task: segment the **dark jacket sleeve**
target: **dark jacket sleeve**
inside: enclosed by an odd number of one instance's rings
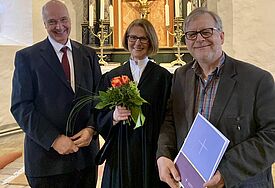
[[[173,109],[173,92],[174,84],[176,77],[176,71],[175,73],[172,80],[172,84],[170,96],[167,103],[166,114],[165,112],[164,120],[161,127],[158,142],[158,147],[156,157],[157,159],[162,156],[164,156],[172,160],[173,160],[177,153],[176,138],[176,132],[174,124]]]
[[[36,95],[34,83],[35,79],[32,78],[35,76],[31,71],[30,60],[30,55],[29,55],[23,51],[16,52],[15,61],[15,68],[12,83],[11,111],[15,119],[24,132],[38,144],[44,148],[44,149],[49,150],[55,138],[59,135],[59,131],[57,130],[55,125],[44,116],[34,104]]]
[[[231,124],[231,133],[226,132],[231,142],[231,145],[222,160],[218,168],[225,180],[225,187],[232,187],[240,183],[251,180],[255,182],[272,182],[272,178],[268,178],[271,166],[274,161],[275,151],[275,92],[275,87],[273,78],[271,74],[264,71],[255,71],[248,74],[251,82],[252,78],[254,83],[247,83],[246,77],[244,77],[238,81],[239,86],[243,86],[246,91],[242,91],[239,97],[241,97],[238,112],[240,118],[230,119],[229,115],[220,126],[227,127]],[[234,125],[238,125],[239,129],[234,129]],[[246,83],[242,83],[243,80]],[[246,87],[245,84],[249,84]]]

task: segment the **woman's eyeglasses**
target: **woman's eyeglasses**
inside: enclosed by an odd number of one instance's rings
[[[136,42],[138,39],[141,43],[145,43],[144,44],[149,42],[149,39],[146,37],[141,36],[143,37],[139,37],[135,35],[128,35],[128,40],[131,42]]]

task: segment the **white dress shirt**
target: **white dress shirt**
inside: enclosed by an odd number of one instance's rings
[[[145,68],[149,60],[149,59],[147,56],[146,58],[142,60],[138,60],[137,62],[132,59],[130,59],[130,67],[131,71],[134,81],[138,84],[143,71],[144,71]]]
[[[70,83],[73,90],[74,92],[75,90],[75,81],[74,70],[74,66],[72,52],[72,48],[70,40],[70,38],[65,45],[59,43],[57,42],[49,36],[48,37],[48,38],[56,53],[59,59],[59,60],[61,64],[63,52],[61,52],[61,49],[65,46],[67,47],[67,56],[69,61],[70,69],[70,77],[71,83]]]

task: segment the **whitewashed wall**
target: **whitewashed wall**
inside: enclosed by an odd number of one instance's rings
[[[32,2],[29,0],[30,1],[14,0],[0,0],[0,44],[15,45],[28,45],[32,44],[33,40],[32,35]],[[21,7],[24,6],[24,8]]]
[[[237,0],[208,0],[209,9],[217,12],[222,18],[224,24],[225,38],[224,50],[228,54],[236,58],[249,62],[269,71],[275,76],[275,51],[275,11],[275,0],[264,0],[260,1],[256,0],[247,0],[243,1]],[[9,111],[10,105],[11,81],[13,69],[13,61],[15,52],[19,49],[27,46],[0,44],[0,81],[1,85],[0,98],[0,126],[7,124],[14,123],[14,121]],[[27,4],[32,7],[30,15],[20,16],[16,21],[26,23],[31,23],[32,33],[23,33],[27,36],[32,36],[32,41],[35,42],[42,40],[47,36],[42,22],[41,13],[41,7],[45,4],[46,0],[9,0],[12,1],[17,1],[23,8]],[[69,0],[65,0],[65,2],[69,8],[72,20],[72,28],[71,37],[81,42],[81,36],[82,8],[76,4],[81,1]],[[0,15],[0,22],[3,18],[3,15]],[[7,1],[5,0],[0,0],[0,3]],[[32,17],[31,22],[28,18]]]
[[[9,5],[9,12],[5,12],[5,14],[0,14],[0,20],[5,18],[5,22],[1,22],[2,40],[0,40],[0,81],[1,85],[0,98],[0,126],[10,124],[15,122],[9,110],[10,108],[11,82],[14,66],[14,60],[15,52],[22,48],[26,47],[30,44],[35,43],[46,38],[47,33],[44,27],[42,19],[41,10],[42,6],[48,1],[46,0],[9,0],[10,2],[6,5]],[[72,21],[72,26],[71,37],[77,40],[81,39],[81,26],[76,27],[76,19],[77,21],[76,12],[73,3],[71,3],[76,1],[70,0],[64,1],[69,8],[70,13]],[[12,34],[9,34],[9,41],[7,37],[5,37],[9,32],[11,33],[14,29],[16,35]],[[6,4],[7,0],[0,0],[0,5]],[[76,35],[76,30],[80,33],[78,38]],[[14,14],[15,10],[18,13]],[[22,35],[24,37],[22,40]]]
[[[237,0],[208,0],[208,2],[212,4],[211,7],[221,16],[224,23],[225,39],[224,50],[230,55],[236,58],[243,60],[256,65],[271,72],[275,77],[275,52],[274,54],[275,46],[275,18],[274,20],[275,12],[275,0],[264,0],[260,1],[256,0],[247,0],[243,1]]]

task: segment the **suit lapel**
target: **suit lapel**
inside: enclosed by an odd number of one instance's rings
[[[236,82],[236,80],[232,77],[237,74],[236,73],[234,65],[234,64],[235,63],[228,59],[228,56],[226,56],[223,72],[220,79],[219,85],[217,90],[217,94],[215,98],[213,106],[211,112],[210,121],[215,125],[217,125],[226,106],[231,96],[235,86]]]
[[[187,70],[186,76],[182,82],[182,87],[180,88],[184,88],[184,91],[181,92],[185,93],[184,98],[186,106],[186,117],[188,124],[189,125],[191,126],[194,119],[194,111],[195,89],[195,74],[193,70],[194,69],[191,69]]]
[[[78,90],[81,86],[81,82],[83,74],[80,74],[85,70],[84,65],[84,63],[82,58],[83,56],[82,52],[79,45],[73,41],[71,41],[72,49],[73,58],[74,66],[75,82],[75,92],[76,94]]]
[[[46,39],[42,42],[44,42],[40,50],[41,55],[44,60],[49,66],[52,70],[52,71],[56,73],[57,77],[61,80],[60,81],[64,83],[66,87],[72,91],[72,89],[69,82],[66,80],[64,72],[61,64],[54,50],[54,49],[50,43],[48,39]]]

